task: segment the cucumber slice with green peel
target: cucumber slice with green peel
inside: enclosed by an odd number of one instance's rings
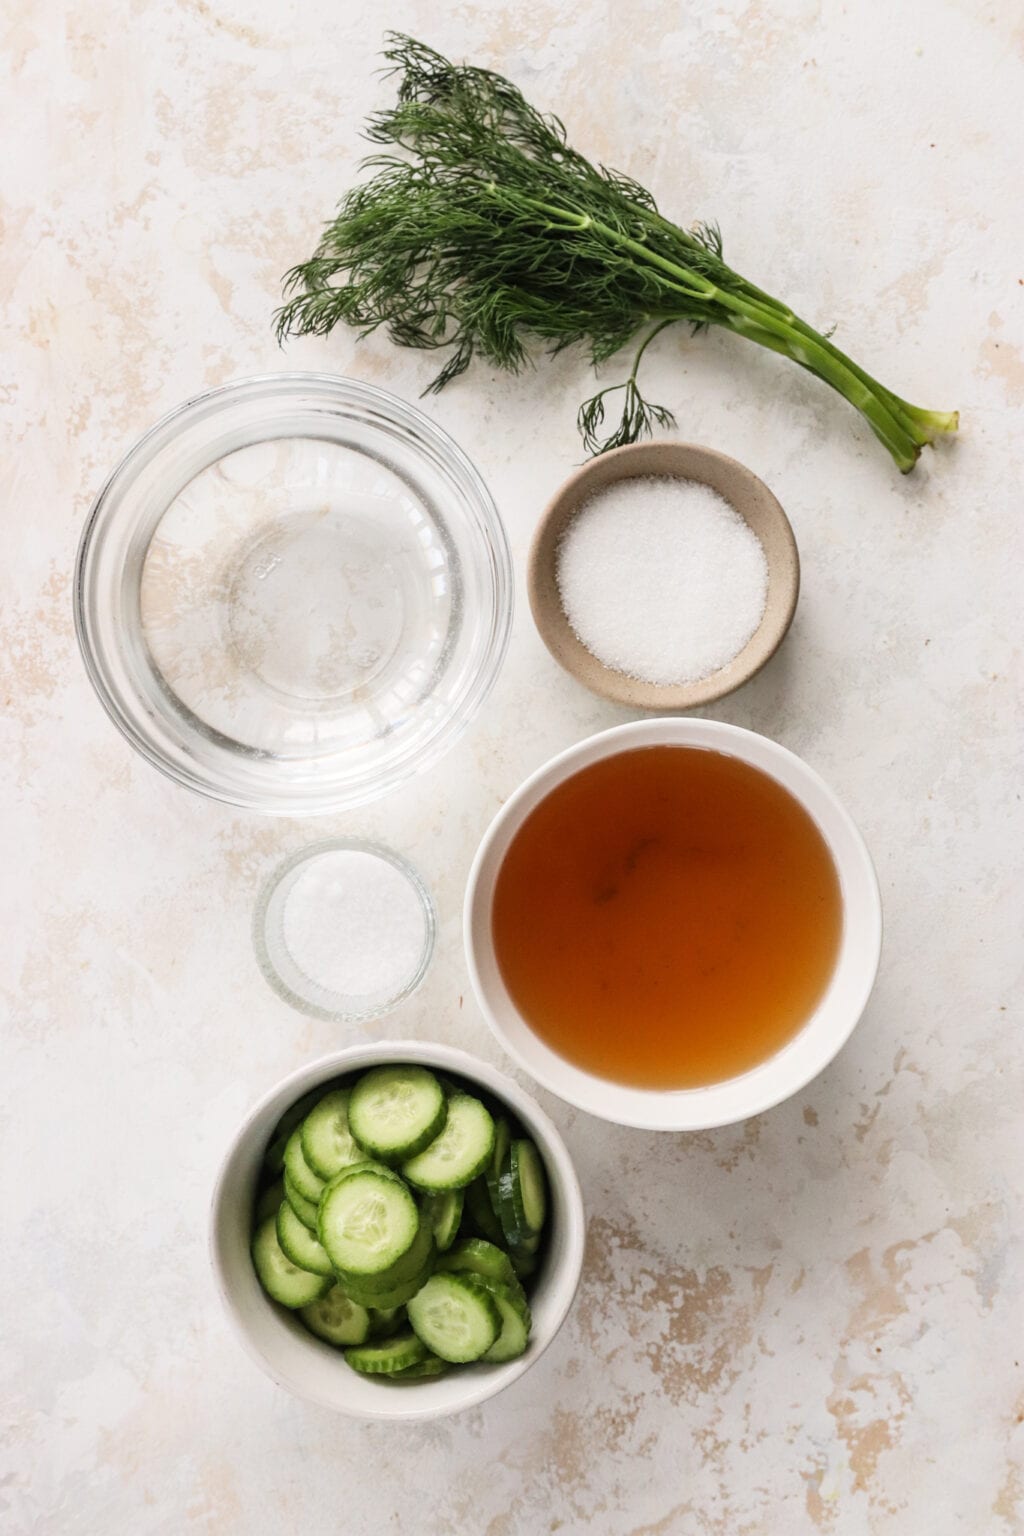
[[[369,1308],[369,1338],[387,1338],[400,1330],[406,1322],[406,1312],[404,1304],[386,1309]]]
[[[410,1330],[406,1330],[388,1339],[363,1344],[345,1350],[345,1358],[348,1364],[360,1374],[375,1375],[387,1375],[424,1362],[429,1356],[429,1351],[419,1338]]]
[[[503,1235],[503,1245],[511,1252],[526,1252],[525,1241],[531,1234],[527,1233],[517,1224],[513,1205],[510,1198],[501,1202],[499,1212]]]
[[[520,1229],[514,1229],[520,1233],[518,1242],[514,1241],[512,1236],[506,1234],[503,1240],[503,1245],[515,1265],[517,1261],[524,1261],[535,1260],[540,1248],[542,1238],[541,1234],[534,1233],[523,1237]]]
[[[325,1189],[331,1185],[342,1181],[358,1172],[373,1172],[383,1178],[404,1186],[404,1182],[396,1170],[381,1162],[367,1159],[363,1153],[360,1161],[342,1169],[327,1182]]]
[[[286,1174],[283,1180],[284,1198],[298,1217],[310,1231],[315,1232],[317,1227],[318,1213],[318,1204],[305,1198],[294,1186]]]
[[[281,1201],[276,1219],[276,1229],[278,1241],[283,1252],[292,1263],[314,1274],[334,1278],[333,1267],[328,1256],[316,1237],[295,1213],[287,1201]]]
[[[420,1229],[420,1216],[412,1196],[403,1185],[372,1171],[362,1171],[332,1181],[319,1204],[318,1236],[334,1267],[353,1278],[379,1275],[388,1270],[411,1249]]]
[[[530,1139],[514,1140],[510,1148],[510,1164],[513,1182],[513,1199],[521,1210],[522,1223],[532,1234],[538,1234],[542,1231],[547,1215],[547,1180],[543,1162],[536,1146]]]
[[[301,1127],[296,1127],[288,1141],[284,1156],[284,1172],[291,1184],[304,1199],[314,1203],[318,1201],[326,1183],[307,1164],[302,1148],[301,1137]]]
[[[285,1112],[276,1126],[265,1155],[265,1165],[276,1173],[282,1172],[284,1165],[284,1151],[292,1133],[316,1103],[323,1095],[324,1090],[322,1085],[303,1096]]]
[[[485,1177],[482,1175],[465,1188],[465,1209],[473,1224],[485,1239],[497,1244],[505,1242],[502,1228],[491,1201]]]
[[[462,1216],[464,1199],[462,1188],[430,1194],[421,1199],[421,1213],[423,1218],[432,1228],[437,1248],[441,1253],[450,1248],[455,1239]]]
[[[467,1186],[487,1167],[494,1141],[494,1122],[489,1112],[481,1102],[469,1095],[457,1094],[448,1102],[448,1115],[442,1133],[424,1150],[402,1164],[402,1174],[411,1184],[428,1191],[443,1191]]]
[[[376,1068],[359,1079],[352,1091],[349,1103],[349,1124],[353,1137],[365,1151],[385,1162],[397,1164],[419,1152],[433,1142],[444,1127],[447,1113],[447,1101],[435,1075],[424,1067],[395,1065]]]
[[[506,1283],[515,1283],[515,1272],[510,1256],[487,1240],[471,1238],[461,1240],[448,1252],[438,1258],[437,1270],[474,1273],[480,1276]]]
[[[300,1140],[305,1161],[314,1174],[328,1180],[345,1167],[364,1161],[365,1155],[352,1136],[348,1122],[349,1089],[337,1089],[319,1100],[300,1125]]]
[[[535,1273],[538,1266],[538,1260],[535,1254],[528,1253],[524,1250],[514,1250],[511,1255],[511,1260],[517,1276],[520,1280],[528,1279]]]
[[[432,1263],[418,1274],[386,1291],[367,1289],[344,1277],[339,1277],[339,1282],[351,1299],[372,1310],[386,1311],[395,1308],[403,1308],[417,1293],[430,1277],[433,1271]]]
[[[419,1379],[439,1377],[447,1373],[450,1368],[447,1362],[441,1360],[437,1357],[430,1355],[425,1359],[411,1366],[389,1373],[389,1378],[396,1381],[407,1380],[411,1381]]]
[[[416,1277],[420,1277],[433,1268],[436,1255],[433,1234],[428,1224],[422,1218],[412,1245],[402,1257],[383,1271],[371,1274],[353,1272],[336,1266],[338,1275],[343,1282],[355,1285],[360,1291],[370,1293],[391,1291]]]
[[[509,1123],[504,1117],[499,1117],[495,1122],[495,1134],[491,1157],[485,1172],[486,1185],[492,1208],[496,1214],[499,1205],[498,1182],[508,1154],[512,1138]]]
[[[328,1278],[314,1274],[293,1264],[283,1252],[278,1241],[275,1217],[266,1217],[256,1230],[252,1245],[253,1263],[262,1287],[273,1300],[290,1309],[297,1309],[310,1305],[326,1293],[333,1282]]]
[[[306,1327],[318,1337],[335,1346],[362,1345],[367,1339],[371,1330],[371,1318],[368,1310],[350,1300],[340,1285],[335,1284],[319,1300],[301,1309],[299,1314]]]
[[[408,1316],[414,1332],[433,1353],[452,1363],[468,1363],[481,1358],[495,1343],[501,1332],[501,1316],[493,1298],[476,1277],[465,1273],[435,1272],[408,1304]]]
[[[254,1225],[258,1225],[269,1216],[276,1216],[277,1212],[282,1201],[285,1197],[283,1180],[279,1177],[269,1184],[257,1195],[254,1207]]]
[[[441,1270],[474,1274],[488,1286],[496,1284],[506,1287],[519,1306],[528,1312],[527,1297],[510,1256],[489,1242],[477,1239],[469,1239],[456,1244],[452,1250],[438,1259],[436,1269]]]
[[[534,1144],[526,1139],[512,1140],[504,1166],[498,1180],[498,1211],[504,1233],[510,1247],[531,1252],[536,1251],[537,1241],[546,1217],[547,1199],[546,1178],[540,1156]]]
[[[508,1245],[508,1252],[514,1266],[519,1262],[536,1261],[542,1239],[541,1234],[532,1234],[516,1246]]]
[[[501,1330],[498,1337],[482,1358],[489,1363],[503,1363],[519,1357],[525,1352],[529,1339],[531,1324],[530,1312],[517,1282],[517,1290],[493,1280],[482,1280],[497,1308],[501,1319]]]

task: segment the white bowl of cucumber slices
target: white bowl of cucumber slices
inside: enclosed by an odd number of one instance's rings
[[[483,1061],[451,1046],[408,1041],[351,1046],[293,1072],[254,1107],[233,1139],[220,1171],[211,1207],[211,1259],[225,1308],[249,1353],[271,1378],[296,1396],[355,1417],[411,1421],[443,1416],[484,1402],[524,1374],[552,1340],[572,1305],[582,1267],[585,1227],[581,1190],[568,1152],[552,1121],[518,1085]]]

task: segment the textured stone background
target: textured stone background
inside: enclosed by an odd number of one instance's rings
[[[570,1],[370,7],[345,0],[24,1],[3,20],[2,328],[3,700],[3,1212],[0,1527],[11,1536],[339,1531],[410,1536],[834,1536],[1016,1536],[1022,1509],[1021,1032],[1012,1010],[1022,900],[1010,628],[1020,606],[1024,254],[1019,162],[1024,28],[1013,0]],[[915,401],[963,410],[962,441],[902,480],[849,409],[796,369],[728,338],[663,334],[649,358],[653,392],[677,410],[682,435],[734,453],[767,479],[791,514],[802,550],[805,590],[791,639],[760,679],[712,712],[779,737],[827,775],[861,823],[878,863],[888,916],[884,969],[864,1022],[833,1068],[792,1102],[741,1127],[689,1138],[615,1131],[548,1100],[578,1160],[591,1216],[587,1274],[570,1324],[527,1380],[478,1412],[422,1429],[357,1425],[289,1400],[258,1373],[229,1336],[206,1269],[205,1208],[220,1151],[246,1106],[280,1074],[345,1037],[288,1011],[259,979],[247,933],[259,881],[310,829],[236,814],[173,787],[132,755],[100,712],[74,650],[68,590],[76,536],[105,473],[141,429],[193,391],[253,372],[300,365],[352,373],[415,398],[431,373],[428,359],[343,335],[277,350],[268,326],[282,270],[303,254],[356,169],[359,121],[387,92],[372,72],[386,23],[503,70],[564,117],[580,146],[645,180],[677,218],[717,217],[735,265],[825,326],[881,377]],[[589,698],[553,667],[521,606],[510,659],[484,717],[440,768],[379,806],[316,828],[384,836],[415,859],[435,888],[443,932],[428,984],[386,1027],[499,1055],[468,999],[459,935],[459,898],[475,842],[496,806],[546,755],[624,714]],[[521,565],[538,508],[579,455],[572,416],[591,382],[583,359],[567,355],[518,381],[478,371],[425,408],[456,435],[494,487]]]

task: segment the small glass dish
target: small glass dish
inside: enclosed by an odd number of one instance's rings
[[[275,869],[260,892],[254,916],[253,941],[258,963],[268,984],[291,1007],[328,1021],[360,1022],[384,1013],[412,994],[422,981],[432,957],[436,936],[436,916],[431,896],[418,874],[404,858],[385,846],[361,840],[328,840],[302,848]]]
[[[419,411],[376,387],[350,379],[313,374],[277,374],[226,385],[184,403],[145,434],[117,467],[93,505],[79,547],[74,594],[76,632],[90,678],[111,718],[134,747],[174,780],[211,797],[256,811],[297,816],[343,810],[376,798],[435,761],[465,728],[494,683],[507,646],[514,601],[511,562],[505,532],[486,486],[456,443]]]

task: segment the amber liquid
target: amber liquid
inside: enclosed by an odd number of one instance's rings
[[[492,912],[495,953],[509,994],[531,1027],[550,1047],[577,1066],[624,1084],[668,1089],[703,1085],[736,1076],[771,1056],[801,1029],[828,985],[838,952],[842,926],[841,890],[829,849],[810,816],[775,780],[735,758],[711,751],[667,746],[638,749],[600,760],[558,786],[532,812],[514,837],[498,874]]]

